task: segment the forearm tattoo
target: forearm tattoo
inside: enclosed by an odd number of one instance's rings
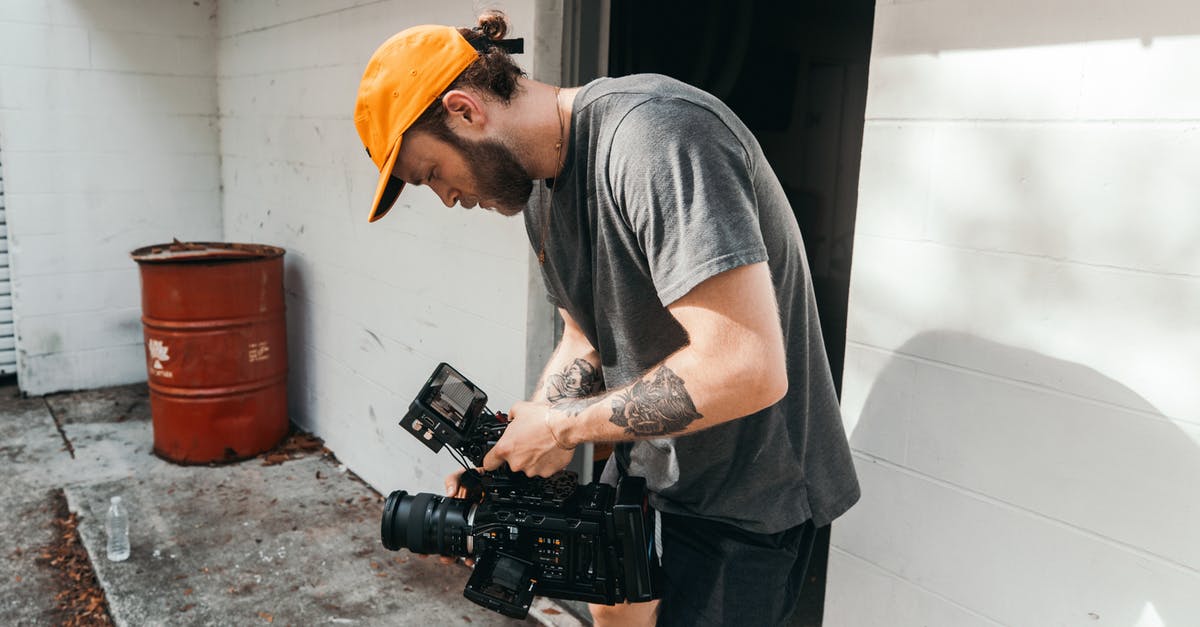
[[[606,397],[602,395],[580,398],[570,398],[552,403],[553,409],[563,412],[572,417],[576,416],[592,405]]]
[[[625,429],[626,434],[636,436],[659,436],[683,430],[692,422],[702,417],[686,389],[683,380],[666,366],[661,366],[653,374],[650,380],[641,379],[625,390],[613,394],[613,414],[609,421]]]
[[[546,397],[549,402],[556,403],[565,399],[576,399],[594,395],[603,389],[603,384],[596,367],[585,359],[577,358],[560,374],[549,375],[546,385]]]

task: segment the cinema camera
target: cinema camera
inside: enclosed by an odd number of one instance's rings
[[[488,472],[474,471],[507,428],[505,417],[486,409],[487,395],[446,363],[438,365],[399,424],[436,453],[448,445],[455,459],[466,468],[461,484],[467,488],[467,498],[451,498],[428,493],[392,492],[386,501],[381,524],[382,544],[391,551],[406,548],[416,553],[475,558],[474,571],[466,585],[463,596],[482,606],[515,618],[526,617],[534,595],[604,604],[645,601],[658,597],[661,573],[654,555],[653,512],[647,503],[644,477],[623,477],[615,487],[597,482],[580,486],[574,473],[563,471],[549,478],[532,478],[506,468]]]

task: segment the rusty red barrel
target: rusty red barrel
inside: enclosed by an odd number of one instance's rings
[[[243,459],[273,448],[288,431],[286,391],[287,358],[283,284],[283,249],[264,245],[202,242],[176,243],[139,248],[130,254],[140,267],[145,348],[150,394],[155,454],[179,463],[202,463]]]

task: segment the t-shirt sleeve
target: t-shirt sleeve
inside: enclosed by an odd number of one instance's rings
[[[663,305],[669,305],[706,279],[735,268],[768,260],[760,228],[749,153],[736,135],[715,113],[700,105],[677,98],[652,99],[632,109],[615,130],[608,163],[611,194],[634,233],[645,256],[655,288]]]

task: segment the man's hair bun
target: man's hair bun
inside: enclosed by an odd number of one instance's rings
[[[504,13],[498,10],[489,10],[480,15],[478,19],[478,25],[475,30],[491,40],[496,41],[503,39],[507,33],[508,29],[508,23],[507,18]]]

